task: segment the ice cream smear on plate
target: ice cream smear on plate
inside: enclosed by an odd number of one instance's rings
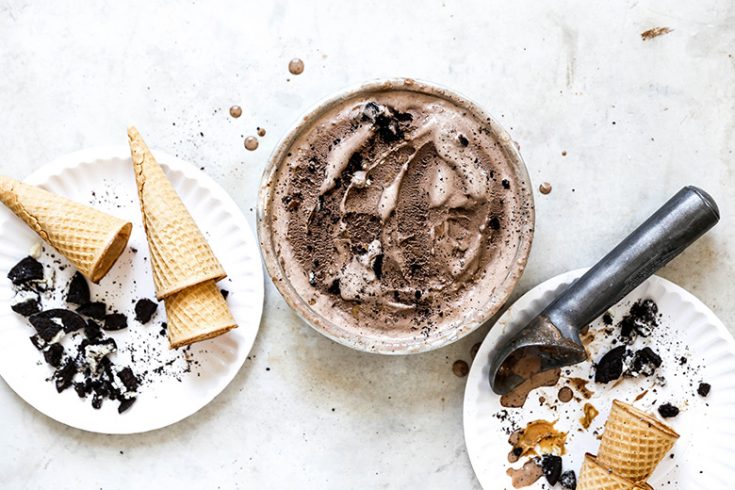
[[[493,289],[514,270],[520,234],[527,233],[533,210],[524,198],[528,185],[506,153],[509,141],[501,141],[489,122],[447,99],[434,95],[399,89],[389,89],[350,96],[319,116],[291,145],[273,180],[272,210],[266,216],[278,261],[296,292],[316,313],[342,327],[383,335],[415,332],[428,337],[437,325],[449,324],[482,309],[491,297]]]

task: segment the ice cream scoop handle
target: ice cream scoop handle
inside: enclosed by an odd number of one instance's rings
[[[720,215],[717,205],[711,196],[697,187],[688,186],[683,188],[593,267],[575,282],[545,309],[545,313],[560,330],[571,330],[564,333],[576,335],[576,331],[590,323],[675,257],[718,222]]]

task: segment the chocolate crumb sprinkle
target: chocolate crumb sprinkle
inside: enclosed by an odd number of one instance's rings
[[[142,298],[136,303],[135,308],[135,315],[136,321],[142,324],[147,324],[155,313],[158,307],[157,303],[147,298]]]
[[[711,385],[708,383],[703,382],[701,383],[700,383],[697,389],[697,393],[701,396],[706,398],[709,394],[711,390]]]
[[[680,412],[679,408],[675,406],[670,403],[666,403],[658,407],[658,411],[660,415],[664,418],[669,418],[676,417]]]

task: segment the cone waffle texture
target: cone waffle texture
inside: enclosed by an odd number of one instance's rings
[[[207,282],[191,287],[170,296],[165,300],[168,328],[168,339],[171,348],[176,348],[218,336],[236,327],[235,321],[220,290],[214,281]]]
[[[162,299],[186,288],[210,280],[218,281],[226,277],[226,273],[162,169],[153,156],[137,130],[131,126],[128,130],[129,143],[131,151],[145,231],[147,236],[157,298]]]
[[[641,411],[632,406],[615,399],[609,418],[606,423],[597,458],[599,464],[621,476],[635,482],[639,482],[647,480],[665,455],[672,447],[679,436],[675,431],[651,415]]]
[[[66,258],[86,277],[94,283],[99,282],[114,264],[126,247],[132,228],[131,223],[39,188],[0,175],[0,200],[7,206],[44,240]]]
[[[577,490],[642,490],[651,488],[647,483],[636,483],[620,476],[599,464],[594,456],[587,454],[584,461],[577,484]]]

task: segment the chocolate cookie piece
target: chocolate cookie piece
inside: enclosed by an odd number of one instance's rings
[[[626,374],[632,376],[642,375],[647,377],[653,375],[662,363],[662,358],[649,347],[645,347],[634,354],[631,365]]]
[[[52,320],[43,316],[33,315],[28,319],[37,332],[39,337],[45,342],[48,343],[52,342],[62,330],[62,327]]]
[[[85,398],[87,394],[86,390],[85,389],[85,384],[81,382],[78,382],[73,384],[74,389],[77,394],[79,398]]]
[[[103,335],[101,330],[101,326],[93,320],[88,320],[84,329],[85,336],[91,341],[97,340],[101,339]]]
[[[79,353],[84,362],[94,374],[98,372],[100,367],[105,365],[105,361],[109,362],[106,357],[108,354],[115,352],[117,348],[115,340],[111,338],[107,338],[103,340],[93,341],[85,339],[79,344]]]
[[[54,375],[56,388],[59,393],[63,391],[70,386],[71,386],[74,375],[78,372],[75,363],[70,358],[64,365],[64,366],[57,370]]]
[[[103,400],[103,396],[99,395],[100,394],[95,393],[92,398],[92,400],[91,404],[94,409],[100,409],[102,405]]]
[[[15,286],[22,285],[32,281],[39,281],[44,279],[44,272],[43,265],[35,259],[29,256],[23,259],[10,270],[7,276]]]
[[[554,486],[560,479],[562,471],[562,458],[554,455],[544,455],[541,462],[542,470],[544,475],[548,481],[549,485]]]
[[[158,307],[157,303],[151,300],[146,298],[142,298],[136,303],[135,308],[135,317],[138,322],[142,324],[147,324],[151,319],[153,315],[156,311]]]
[[[226,301],[229,295],[229,291],[225,289],[221,289],[220,291],[223,296]]]
[[[61,363],[62,358],[64,351],[64,349],[62,345],[58,343],[54,343],[49,346],[43,353],[45,359],[47,363],[53,367],[59,367]]]
[[[118,413],[121,414],[129,409],[133,404],[136,400],[135,396],[130,398],[124,398],[120,400],[120,403],[118,407]]]
[[[703,397],[707,397],[709,394],[711,390],[711,385],[708,383],[703,382],[699,384],[697,391],[698,394]]]
[[[39,313],[41,310],[41,305],[39,297],[36,294],[36,297],[31,296],[21,300],[11,305],[11,309],[15,312],[23,316],[28,317],[35,314]]]
[[[60,320],[66,333],[68,333],[79,330],[84,328],[86,324],[84,320],[77,314],[69,310],[57,308],[55,309],[46,310],[32,316],[29,320],[32,324],[34,318],[42,318],[53,319],[55,318]]]
[[[680,412],[679,408],[669,403],[666,403],[658,407],[658,411],[660,415],[664,418],[669,418],[676,417]]]
[[[31,342],[36,348],[36,349],[41,350],[45,347],[46,343],[38,334],[37,334],[30,337],[29,338]]]
[[[635,302],[631,307],[628,314],[627,313],[619,323],[621,339],[627,343],[632,343],[638,335],[645,337],[650,336],[654,328],[658,327],[658,305],[651,299],[642,299]]]
[[[93,381],[92,386],[92,390],[95,395],[103,398],[116,399],[117,397],[114,386],[107,380],[103,378],[98,378]]]
[[[619,379],[623,372],[624,359],[626,351],[626,346],[618,346],[607,353],[599,360],[596,366],[595,377],[595,382],[600,383],[607,383]]]
[[[85,305],[90,302],[90,291],[88,283],[82,274],[77,271],[72,278],[69,286],[66,299],[67,303],[75,304],[80,306]]]
[[[574,471],[570,470],[563,473],[561,476],[559,481],[562,487],[569,490],[576,490],[577,482],[576,475]]]
[[[111,384],[114,378],[113,368],[113,364],[111,360],[107,357],[103,357],[100,361],[101,371],[100,381],[108,384],[104,385],[108,388],[108,394],[110,387],[114,388]],[[105,339],[108,340],[113,340],[111,339]]]
[[[98,320],[104,320],[106,315],[106,311],[107,307],[105,303],[101,302],[92,302],[83,305],[76,309],[76,312],[86,317],[91,318]]]
[[[130,367],[126,367],[118,372],[118,376],[125,387],[127,391],[134,392],[138,389],[139,383],[137,378]]]
[[[103,327],[104,330],[113,331],[124,329],[128,327],[126,316],[122,314],[118,313],[114,313],[106,316]]]

